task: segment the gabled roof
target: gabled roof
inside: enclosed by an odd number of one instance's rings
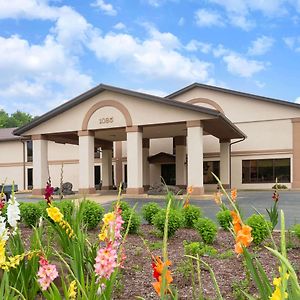
[[[148,157],[148,162],[153,164],[158,163],[174,163],[175,161],[175,155],[170,154],[165,152],[160,152],[156,154]]]
[[[208,108],[194,105],[177,101],[170,101],[169,99],[152,95],[112,86],[103,84],[101,84],[63,104],[39,117],[35,119],[31,122],[17,129],[13,133],[16,135],[22,135],[27,131],[56,116],[74,107],[79,104],[104,91],[109,91],[140,98],[144,100],[151,101],[164,104],[171,106],[198,112],[204,113],[213,116],[211,117],[219,118],[228,123],[237,134],[242,137],[246,137],[244,133],[221,113],[213,109]]]
[[[194,83],[181,89],[165,97],[167,99],[171,99],[192,89],[197,87],[206,89],[225,93],[233,95],[241,96],[254,99],[256,100],[260,100],[278,104],[290,106],[294,108],[300,108],[300,104],[283,100],[266,97],[248,93],[233,90],[204,84],[196,83]]]
[[[13,131],[17,129],[18,128],[1,128],[0,131],[0,142],[6,141],[10,141],[19,140],[22,138],[13,134]]]

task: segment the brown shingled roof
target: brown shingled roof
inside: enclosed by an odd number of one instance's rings
[[[7,141],[19,140],[22,138],[19,136],[17,136],[13,134],[13,131],[17,128],[0,128],[0,142]]]

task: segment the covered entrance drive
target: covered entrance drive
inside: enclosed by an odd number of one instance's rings
[[[175,159],[176,185],[181,186],[193,186],[193,194],[203,194],[203,135],[212,135],[218,138],[220,142],[220,178],[225,185],[230,183],[230,140],[244,138],[244,134],[221,113],[213,109],[193,105],[104,85],[100,85],[95,88],[51,111],[30,123],[16,130],[15,134],[33,138],[33,185],[35,194],[42,194],[48,175],[48,140],[58,143],[78,145],[78,161],[79,193],[84,194],[95,193],[94,167],[95,163],[94,156],[95,148],[100,148],[102,155],[101,163],[102,173],[102,188],[110,189],[112,185],[112,160],[114,155],[116,178],[116,184],[124,180],[122,176],[122,150],[121,141],[126,141],[127,163],[127,194],[139,194],[144,192],[144,188],[150,185],[149,140],[160,138],[174,138],[175,150]]]

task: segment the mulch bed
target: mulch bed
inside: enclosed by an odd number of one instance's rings
[[[115,299],[134,299],[137,295],[146,299],[158,299],[151,283],[155,281],[152,276],[151,258],[142,241],[138,235],[129,235],[126,244],[126,254],[127,258],[125,264],[122,277],[118,286],[119,292]],[[242,286],[245,279],[245,270],[242,256],[238,257],[234,254],[226,258],[211,257],[207,256],[202,259],[211,266],[215,273],[222,295],[224,299],[239,299],[233,287],[237,288]],[[186,278],[181,266],[185,266],[183,241],[185,240],[189,242],[200,241],[198,233],[192,229],[179,229],[174,237],[170,238],[168,244],[168,252],[169,258],[172,262],[171,270],[174,281],[174,285],[178,289],[179,299],[192,299],[192,289],[191,278]],[[256,252],[264,268],[270,279],[278,275],[278,263],[264,246],[250,250]],[[220,230],[217,238],[212,245],[220,254],[234,248],[234,241],[231,233]],[[216,299],[215,289],[209,274],[208,270],[203,269],[201,272],[202,283],[205,299]],[[288,256],[299,276],[300,264],[300,246],[299,241],[293,238],[288,239],[289,243],[294,246],[288,252]],[[141,230],[143,237],[150,244],[159,246],[162,239],[156,236],[153,231],[153,227],[149,225],[142,225]],[[280,233],[274,233],[275,240],[279,245]],[[161,255],[161,249],[150,251],[155,255]],[[251,283],[249,293],[255,294],[255,287]],[[263,244],[271,246],[271,241],[269,240]]]
[[[125,246],[126,252],[126,259],[122,273],[115,286],[116,290],[114,300],[127,300],[134,299],[138,296],[147,299],[159,299],[152,286],[152,282],[156,281],[152,277],[151,257],[139,235],[128,235]],[[202,240],[194,229],[181,229],[176,232],[175,236],[169,239],[168,244],[168,253],[169,259],[173,262],[170,268],[174,280],[173,285],[177,290],[179,295],[179,299],[193,299],[192,294],[192,286],[191,277],[188,272],[184,270],[187,265],[184,253],[183,241],[193,242]],[[232,300],[237,299],[244,299],[238,297],[236,290],[245,283],[246,275],[242,256],[238,257],[233,253],[224,258],[205,256],[201,258],[210,265],[215,273],[223,298]],[[258,248],[254,246],[250,247],[250,251],[255,251],[270,279],[278,275],[278,262],[263,245]],[[151,254],[161,256],[162,238],[155,234],[154,226],[146,225],[142,225],[140,231],[143,238],[155,250],[151,250]],[[287,244],[292,247],[288,249],[288,256],[299,278],[300,278],[300,242],[294,237],[287,236]],[[212,246],[221,254],[234,248],[234,241],[231,233],[223,230],[219,230],[218,235]],[[208,270],[202,267],[201,274],[201,278],[205,299],[216,299],[215,289]],[[28,241],[32,233],[31,229],[21,226],[22,235],[24,239]],[[89,232],[91,239],[96,239],[99,230],[93,230]],[[250,282],[249,293],[255,295],[256,291],[253,283]],[[279,245],[280,237],[280,233],[275,231],[274,236],[275,241]],[[271,247],[271,240],[266,240],[263,244]]]

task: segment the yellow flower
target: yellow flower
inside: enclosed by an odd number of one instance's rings
[[[108,224],[115,219],[115,214],[112,212],[105,214],[103,218],[103,221],[106,226]]]
[[[104,241],[107,237],[107,231],[105,230],[98,235],[100,241]]]
[[[5,247],[6,241],[4,240],[0,240],[0,269],[1,267],[5,262],[6,260],[5,251]]]
[[[281,284],[281,278],[280,277],[278,278],[274,278],[273,280],[273,284],[276,288],[277,287]]]
[[[76,291],[77,289],[76,282],[74,279],[70,284],[68,291],[69,299],[71,300],[75,300],[76,298]]]
[[[63,215],[57,207],[50,206],[50,207],[46,209],[49,217],[55,222],[61,222],[63,219]]]
[[[214,199],[217,205],[223,204],[222,203],[222,196],[221,192],[217,191],[219,192],[215,192],[214,195]]]

